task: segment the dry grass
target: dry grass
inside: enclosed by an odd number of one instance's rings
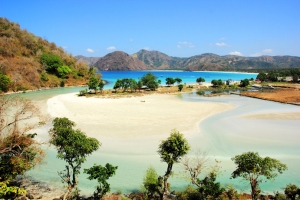
[[[268,100],[285,103],[293,103],[300,104],[300,90],[296,88],[291,88],[279,89],[277,88],[273,90],[266,90],[259,92],[244,92],[240,95],[251,97]]]

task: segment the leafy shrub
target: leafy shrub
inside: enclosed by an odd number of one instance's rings
[[[7,181],[3,181],[5,182],[0,182],[0,198],[2,198],[17,197],[15,196],[26,194],[26,190],[25,190],[22,188],[21,188],[14,186],[8,186],[9,182]]]

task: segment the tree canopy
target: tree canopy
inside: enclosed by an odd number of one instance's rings
[[[260,183],[267,180],[268,179],[273,179],[279,174],[277,173],[281,173],[286,170],[287,170],[287,165],[283,164],[278,160],[269,157],[265,157],[265,158],[260,157],[258,153],[251,152],[247,152],[240,155],[238,155],[232,158],[232,159],[237,166],[235,172],[234,170],[231,176],[233,178],[241,177],[245,180],[246,180],[250,181],[251,189],[251,193],[252,199],[257,199],[258,194],[260,193],[259,186]]]
[[[148,73],[144,75],[141,79],[143,85],[148,87],[149,89],[153,90],[157,89],[159,85],[157,79],[158,78],[151,73]]]
[[[203,82],[205,82],[205,79],[201,77],[200,77],[196,79],[196,82],[200,84]]]
[[[9,90],[9,86],[12,81],[11,80],[9,77],[0,73],[0,93],[3,92],[7,92]]]
[[[189,146],[188,142],[180,132],[174,129],[175,130],[172,130],[170,135],[167,139],[162,141],[159,146],[158,152],[160,156],[162,162],[166,162],[168,166],[167,165],[167,170],[164,176],[163,181],[163,192],[161,193],[161,197],[162,199],[162,195],[166,195],[169,193],[168,188],[168,183],[167,181],[172,172],[173,163],[174,164],[180,162],[183,156],[187,154],[190,149],[190,144]]]
[[[76,124],[67,118],[55,118],[53,121],[53,128],[49,131],[50,135],[50,143],[55,146],[58,152],[57,158],[67,161],[65,172],[60,172],[59,174],[63,182],[68,184],[68,192],[65,194],[64,199],[67,198],[70,193],[76,186],[78,182],[77,176],[80,172],[81,165],[86,161],[86,157],[99,148],[101,144],[97,139],[87,137],[80,129],[74,130],[73,128]]]

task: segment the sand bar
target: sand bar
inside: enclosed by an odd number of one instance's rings
[[[47,101],[48,111],[51,117],[66,117],[75,122],[79,128],[91,137],[95,137],[122,138],[126,139],[144,137],[166,138],[169,134],[171,130],[175,128],[185,134],[192,134],[199,131],[198,123],[207,117],[212,115],[236,107],[233,105],[222,103],[198,102],[189,102],[180,100],[176,95],[164,94],[157,94],[138,97],[115,99],[77,97],[75,93],[55,96]]]

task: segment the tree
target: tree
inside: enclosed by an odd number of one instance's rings
[[[98,86],[101,93],[102,93],[103,89],[105,85],[105,82],[102,80],[100,80]]]
[[[182,79],[180,78],[176,78],[174,79],[177,84],[180,84],[182,81]]]
[[[217,173],[215,172],[210,172],[203,180],[197,179],[197,183],[201,186],[198,189],[201,199],[217,199],[225,190],[225,188],[221,187],[220,183],[218,182],[214,182],[216,181]]]
[[[223,85],[224,84],[222,80],[220,79],[218,80],[214,79],[211,81],[211,85],[212,83],[214,87],[215,85],[215,87],[218,86],[218,87]]]
[[[158,78],[151,73],[148,73],[144,75],[141,79],[143,85],[148,87],[149,89],[154,90],[159,87],[157,86],[159,85],[157,79]]]
[[[240,155],[238,155],[232,158],[232,159],[237,166],[236,170],[232,173],[231,177],[234,178],[240,177],[250,182],[251,188],[251,196],[253,200],[257,198],[260,192],[259,185],[260,183],[269,179],[275,179],[275,178],[278,174],[275,172],[281,173],[285,170],[287,170],[287,165],[283,164],[278,160],[269,157],[265,157],[265,158],[260,157],[258,153],[251,152],[247,152]]]
[[[59,66],[57,69],[58,76],[62,78],[66,78],[67,76],[66,75],[71,72],[73,71],[67,66]]]
[[[101,144],[97,139],[87,137],[83,132],[78,129],[74,130],[75,123],[71,121],[67,118],[55,118],[52,123],[53,123],[53,128],[49,130],[50,138],[50,144],[54,145],[58,151],[57,158],[61,159],[67,162],[66,168],[63,172],[59,172],[59,175],[63,183],[67,183],[67,191],[64,196],[64,199],[66,199],[74,188],[78,185],[78,174],[80,173],[81,165],[86,161],[86,157],[99,148]]]
[[[4,181],[8,180],[9,181],[17,176],[23,174],[37,165],[43,159],[44,153],[40,147],[40,143],[33,139],[38,134],[34,133],[30,133],[28,132],[40,124],[35,119],[43,121],[43,116],[42,116],[38,107],[36,107],[34,103],[29,100],[22,98],[18,96],[12,96],[9,95],[5,96],[0,96],[0,180]]]
[[[40,61],[45,67],[46,71],[53,74],[57,74],[57,69],[63,65],[63,63],[60,57],[56,55],[52,54],[44,53],[40,56]]]
[[[164,195],[168,195],[169,194],[168,187],[168,179],[170,176],[172,172],[172,168],[175,163],[179,163],[183,156],[187,154],[190,149],[190,147],[187,141],[180,132],[175,129],[173,131],[172,129],[170,136],[166,139],[168,140],[163,140],[159,146],[158,152],[161,158],[161,161],[167,163],[167,170],[163,178],[163,181],[162,190],[160,194],[161,199],[162,199]]]
[[[182,91],[183,87],[183,85],[181,84],[178,85],[178,90],[181,91]]]
[[[117,88],[118,90],[122,85],[122,80],[118,79],[117,79],[116,83],[114,85],[113,89],[115,89],[115,94],[117,92]]]
[[[89,90],[91,90],[91,89],[95,91],[96,94],[97,88],[98,86],[100,81],[99,77],[93,76],[91,78],[90,76],[89,82],[86,84],[89,86]]]
[[[166,79],[166,83],[168,86],[172,85],[176,82],[175,79],[168,77]]]
[[[143,179],[143,183],[142,188],[145,192],[146,194],[146,198],[153,197],[157,194],[159,194],[160,188],[159,189],[158,177],[159,177],[154,167],[150,166],[147,170],[145,175]]]
[[[267,76],[266,73],[261,72],[257,75],[256,79],[261,80],[259,81],[263,82],[267,80]]]
[[[140,79],[137,83],[137,87],[139,91],[142,89],[143,84],[141,80]]]
[[[290,185],[287,185],[284,191],[285,195],[289,198],[287,199],[296,200],[297,195],[299,199],[300,195],[300,187],[299,189],[296,185],[292,184],[288,184]]]
[[[98,183],[98,185],[95,192],[94,193],[94,198],[97,199],[102,199],[105,194],[110,191],[110,184],[106,181],[115,174],[118,167],[116,166],[110,165],[112,164],[107,163],[104,167],[100,165],[96,165],[96,164],[92,167],[88,169],[84,169],[84,173],[88,174],[89,175],[88,179],[91,180],[95,179]]]
[[[9,88],[10,83],[12,82],[10,78],[7,76],[0,73],[0,93],[3,92],[7,92]]]
[[[240,86],[243,87],[248,87],[246,86],[250,85],[250,83],[248,79],[243,79],[242,81],[241,79]]]
[[[198,178],[199,176],[206,167],[206,163],[208,162],[208,151],[196,150],[193,156],[185,156],[182,160],[182,164],[189,175],[188,178],[190,179],[191,183],[197,186],[198,187],[199,197],[201,199],[215,199],[221,195],[225,190],[225,189],[221,187],[219,182],[216,182],[216,180],[217,174],[220,168],[218,165],[219,161],[216,160],[216,165],[212,166],[211,170],[202,180]]]
[[[196,79],[196,81],[198,84],[202,84],[200,83],[205,82],[205,79],[201,77],[200,77]]]

